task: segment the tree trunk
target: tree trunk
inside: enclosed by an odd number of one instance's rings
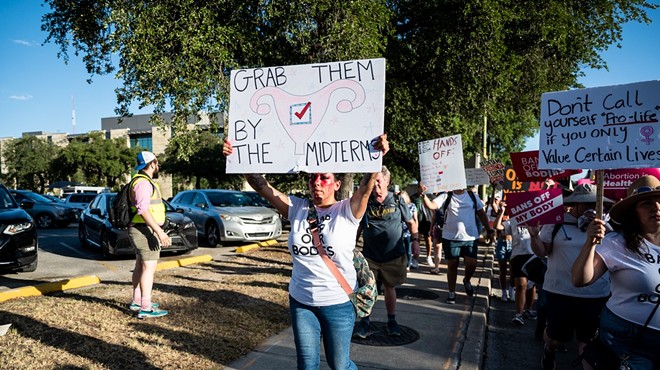
[[[350,197],[352,195],[354,179],[355,179],[355,174],[353,173],[345,173],[344,176],[341,186],[337,195],[338,199],[339,200],[346,199]]]

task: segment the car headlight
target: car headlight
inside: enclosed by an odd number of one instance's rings
[[[240,217],[235,216],[226,214],[221,214],[220,217],[222,220],[227,221],[239,222],[240,221]]]
[[[25,222],[27,223],[12,224],[8,225],[4,230],[3,233],[9,235],[14,235],[25,231],[30,229],[32,227],[32,223],[30,222]]]
[[[184,231],[185,230],[188,229],[193,228],[195,227],[195,223],[192,221],[187,223],[186,222],[183,226]]]
[[[65,215],[67,210],[66,208],[57,207],[55,208],[58,214],[61,215]]]

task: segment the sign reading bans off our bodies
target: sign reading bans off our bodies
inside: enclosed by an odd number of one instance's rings
[[[562,190],[558,188],[544,190],[516,193],[509,193],[506,198],[507,206],[507,212],[513,223],[520,225],[554,224],[563,222],[563,216],[564,212],[563,203]]]
[[[547,93],[542,94],[541,107],[539,169],[603,169],[660,167],[660,81],[656,80],[631,84]]]
[[[381,153],[372,146],[384,128],[385,59],[368,59],[327,63],[233,70],[231,74],[231,81],[228,136],[235,150],[227,159],[227,173],[288,173],[304,171],[309,172],[376,172],[380,170],[382,162]]]

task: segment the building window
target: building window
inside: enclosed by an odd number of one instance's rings
[[[132,148],[139,147],[149,151],[152,151],[152,139],[151,135],[145,136],[139,136],[135,135],[137,136],[132,136],[130,140],[130,147]]]

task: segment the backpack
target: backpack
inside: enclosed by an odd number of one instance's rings
[[[533,255],[521,268],[522,272],[527,275],[527,277],[538,285],[542,286],[544,282],[544,277],[547,270],[547,258],[543,258]],[[561,228],[562,230],[563,223],[554,224],[551,236],[551,245],[553,245],[555,237]]]
[[[130,192],[136,180],[141,177],[146,179],[150,182],[152,181],[146,176],[138,174],[127,184],[124,185],[117,194],[112,202],[111,206],[108,211],[108,214],[110,222],[114,227],[121,229],[128,227],[136,213],[131,209]]]
[[[440,229],[444,226],[446,216],[446,212],[452,197],[453,193],[450,190],[447,194],[447,197],[443,204],[442,209],[438,208],[436,211],[436,223]],[[466,190],[472,200],[474,205],[475,219],[477,226],[479,225],[479,222],[477,214],[477,203],[475,194],[471,190]]]

